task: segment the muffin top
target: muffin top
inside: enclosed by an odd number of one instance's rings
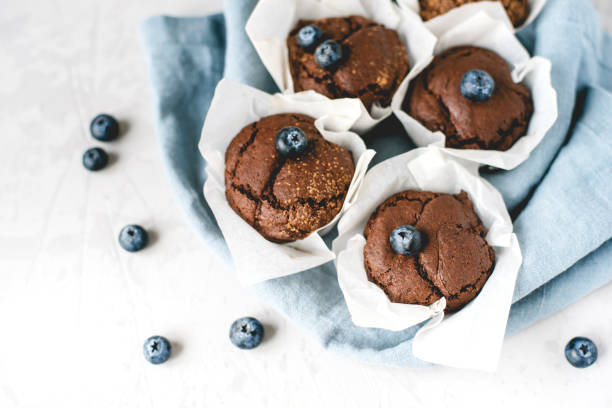
[[[300,20],[291,31],[287,41],[290,69],[295,91],[313,90],[330,98],[360,98],[368,110],[377,101],[382,107],[390,105],[393,94],[409,70],[409,62],[405,46],[395,30],[389,29],[369,19],[357,15],[341,18],[330,18],[315,20]]]
[[[484,0],[419,0],[421,18],[426,21],[445,13],[452,9],[468,3],[471,3]],[[528,0],[500,0],[506,11],[513,25],[516,27],[522,24],[527,18],[529,11]]]
[[[349,151],[324,139],[315,127],[313,118],[300,114],[279,114],[265,117],[244,127],[230,143],[225,156],[225,175],[226,197],[233,210],[268,240],[275,242],[287,242],[305,238],[313,231],[329,223],[340,210],[355,170],[353,159]]]
[[[364,266],[369,280],[379,286],[387,295],[392,302],[411,304],[429,305],[444,296],[447,302],[446,311],[458,310],[477,296],[494,268],[495,254],[484,238],[486,231],[475,212],[471,201],[464,191],[456,195],[409,190],[395,194],[383,202],[371,216],[365,228]]]
[[[525,85],[513,82],[509,65],[495,52],[483,48],[468,46],[463,46],[449,49],[436,56],[429,66],[413,80],[403,104],[403,109],[430,130],[443,132],[446,137],[446,146],[461,149],[484,149],[506,151],[522,136],[526,134],[533,111],[533,105],[530,93]]]

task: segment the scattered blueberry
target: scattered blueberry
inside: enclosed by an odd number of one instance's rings
[[[314,54],[316,63],[323,68],[329,68],[340,61],[342,57],[342,48],[340,44],[335,41],[331,40],[326,40],[319,45],[316,49]]]
[[[489,73],[481,70],[471,70],[464,74],[460,84],[460,90],[463,96],[472,101],[479,102],[485,101],[492,97],[495,86],[495,82]]]
[[[303,48],[310,48],[317,44],[320,40],[322,38],[323,34],[319,27],[312,25],[303,26],[299,31],[297,35],[297,40],[299,45]]]
[[[597,359],[598,355],[598,351],[596,346],[590,339],[582,337],[575,337],[569,341],[565,348],[565,354],[566,358],[571,365],[577,368],[584,368],[593,364]]]
[[[86,150],[82,158],[83,166],[87,169],[91,171],[97,171],[107,166],[108,160],[108,156],[106,152],[101,148],[96,147]]]
[[[308,139],[304,132],[299,127],[283,127],[276,135],[275,144],[277,151],[282,155],[288,157],[295,157],[304,153],[308,147]]]
[[[243,317],[233,322],[229,332],[229,337],[232,343],[237,347],[241,349],[251,349],[256,347],[263,341],[264,331],[262,324],[257,319],[250,317]]]
[[[127,225],[120,231],[119,238],[119,243],[123,249],[130,252],[134,252],[138,251],[142,249],[147,245],[148,241],[148,234],[145,229],[138,225]]]
[[[109,141],[117,138],[119,134],[119,124],[115,118],[107,114],[98,114],[92,121],[90,125],[90,131],[92,136],[96,139],[103,141]]]
[[[407,256],[411,256],[421,251],[424,245],[422,232],[410,225],[402,225],[393,230],[389,238],[390,244],[393,251],[398,254]]]
[[[145,341],[143,348],[144,355],[147,361],[153,364],[160,364],[166,362],[169,358],[171,354],[171,345],[169,341],[165,338],[161,336],[152,336]]]

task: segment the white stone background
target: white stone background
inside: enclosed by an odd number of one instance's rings
[[[154,135],[146,69],[138,38],[138,22],[152,14],[196,15],[221,10],[221,0],[80,1],[76,0],[2,0],[0,11],[0,408],[11,407],[273,407],[372,407],[515,406],[612,407],[611,311],[612,286],[608,285],[568,308],[528,328],[505,341],[498,372],[490,374],[439,367],[417,370],[371,366],[325,353],[319,344],[245,289],[238,286],[233,276],[211,255],[184,220],[165,180]],[[115,156],[112,165],[94,175],[81,168],[81,152],[96,143],[89,137],[88,122],[98,112],[110,112],[129,124],[127,135],[104,147]],[[257,349],[246,353],[231,347],[226,334],[233,318],[252,314],[267,324],[267,340]],[[563,346],[574,335],[587,335],[598,343],[601,356],[595,365],[582,371],[569,366],[563,357]],[[117,248],[116,237],[121,226],[138,222],[155,232],[152,246],[139,254],[129,254]],[[162,367],[146,363],[140,350],[145,337],[162,333],[175,343],[174,357]],[[596,0],[606,26],[612,28],[612,2]]]

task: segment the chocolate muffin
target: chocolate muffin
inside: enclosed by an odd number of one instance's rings
[[[452,9],[468,3],[471,3],[484,0],[419,0],[421,18],[426,21],[445,13]],[[522,24],[528,16],[529,10],[528,0],[500,0],[506,11],[513,25],[516,27]]]
[[[446,146],[461,149],[483,149],[504,151],[509,149],[520,137],[526,134],[533,111],[533,104],[529,90],[524,85],[513,82],[509,64],[494,52],[483,48],[468,46],[463,46],[447,50],[436,56],[429,66],[413,80],[403,104],[403,110],[430,130],[443,132],[446,137]]]
[[[390,105],[393,94],[409,70],[409,63],[406,49],[397,32],[366,18],[358,16],[351,16],[343,18],[328,18],[316,20],[300,20],[291,31],[287,41],[290,69],[295,91],[314,90],[330,98],[360,98],[368,110],[377,101],[382,107]]]
[[[368,221],[364,233],[367,240],[364,249],[364,264],[369,280],[382,288],[392,302],[411,304],[429,305],[444,296],[447,302],[446,311],[456,311],[476,297],[493,271],[495,259],[494,251],[485,240],[486,231],[475,212],[471,201],[464,191],[456,195],[408,190],[391,196],[379,206]]]
[[[329,223],[340,211],[355,170],[353,159],[349,151],[324,139],[315,127],[313,118],[300,114],[279,114],[265,117],[243,128],[231,142],[226,152],[225,162],[226,166],[225,175],[226,197],[233,210],[268,240],[275,242],[289,242],[305,238],[313,231]]]

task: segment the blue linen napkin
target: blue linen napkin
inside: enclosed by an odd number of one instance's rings
[[[508,335],[559,310],[612,280],[612,179],[612,38],[601,30],[597,14],[588,0],[550,0],[536,21],[517,35],[532,54],[551,59],[553,85],[558,92],[559,120],[525,163],[511,171],[484,175],[502,194],[515,220],[515,229],[523,252],[524,262],[519,274],[507,328]],[[223,75],[269,92],[276,92],[276,87],[257,56],[244,31],[244,25],[257,0],[225,0],[225,14],[198,18],[152,17],[143,22],[141,30],[154,96],[153,105],[162,157],[173,189],[190,223],[204,240],[205,244],[232,269],[231,258],[214,218],[202,194],[206,166],[197,149],[201,128],[217,82]],[[334,265],[329,263],[304,272],[254,285],[254,290],[288,318],[312,334],[329,350],[372,363],[413,367],[429,365],[411,355],[412,339],[419,326],[397,332],[356,327],[351,320],[338,284]],[[376,162],[413,147],[394,118],[390,118],[365,137],[368,145],[378,151]],[[335,234],[331,233],[326,239],[330,243]]]

